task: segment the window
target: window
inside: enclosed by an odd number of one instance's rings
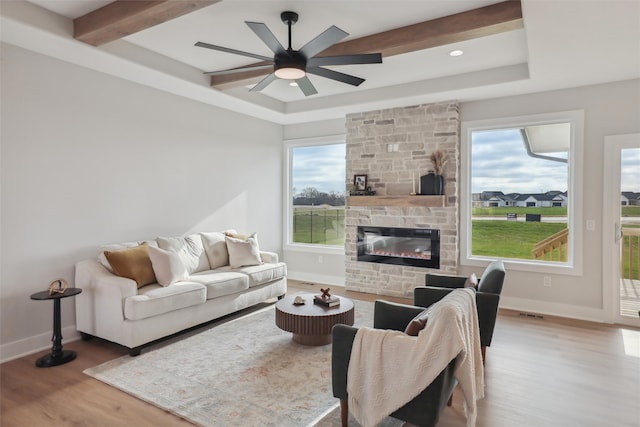
[[[474,265],[478,260],[502,258],[524,270],[538,269],[542,266],[551,269],[560,269],[569,274],[581,274],[581,213],[573,206],[579,206],[582,196],[580,169],[582,161],[582,112],[564,112],[562,113],[463,123],[461,207],[462,219],[461,264]]]
[[[287,162],[288,166],[287,189],[288,200],[287,213],[287,243],[297,248],[312,247],[338,248],[342,251],[344,247],[344,239],[346,171],[346,145],[343,137],[291,141],[287,142]]]

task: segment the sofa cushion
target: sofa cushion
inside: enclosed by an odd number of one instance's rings
[[[229,266],[218,269],[220,271],[228,271],[239,272],[247,275],[249,279],[249,288],[271,282],[286,276],[287,272],[287,267],[285,263],[266,263],[261,265],[247,266],[235,269]]]
[[[246,275],[238,272],[228,271],[211,270],[207,271],[195,273],[189,277],[189,281],[200,283],[206,287],[207,291],[207,300],[226,295],[237,293],[245,290],[249,288],[249,277]]]
[[[194,234],[184,237],[157,237],[158,246],[162,249],[169,250],[177,253],[182,261],[188,273],[192,274],[196,272],[210,270],[209,264],[200,234]]]
[[[225,238],[225,232],[202,232],[201,235],[203,244],[209,263],[210,269],[215,269],[229,264],[229,255]]]
[[[149,246],[148,250],[151,262],[158,283],[162,286],[167,286],[179,281],[185,280],[189,277],[185,267],[177,253],[159,248]]]
[[[229,256],[229,265],[233,268],[237,268],[245,266],[250,266],[263,264],[260,255],[260,251],[257,238],[257,234],[254,233],[245,239],[241,239],[232,237],[227,234],[225,237]]]
[[[105,251],[104,254],[116,275],[134,280],[139,288],[148,284],[155,283],[156,279],[149,255],[147,243],[144,243],[135,247],[122,249],[113,251]]]
[[[149,285],[139,290],[139,294],[125,298],[124,305],[124,311],[125,319],[130,320],[138,320],[158,315],[183,308],[192,306],[206,302],[206,289],[202,284],[190,282],[179,282],[166,287],[158,285]]]

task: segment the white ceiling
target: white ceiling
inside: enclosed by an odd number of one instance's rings
[[[298,88],[289,86],[286,81],[277,80],[260,93],[249,92],[245,86],[222,91],[209,87],[209,79],[202,72],[242,66],[257,62],[253,59],[192,46],[196,40],[268,56],[273,54],[243,21],[264,22],[285,47],[287,42],[287,28],[280,20],[280,12],[294,10],[301,17],[292,30],[293,48],[297,49],[330,26],[335,25],[349,33],[348,40],[492,4],[498,1],[417,0],[321,1],[264,0],[260,1],[226,0],[102,46],[94,47],[72,39],[72,20],[109,3],[103,0],[2,0],[2,40],[16,45],[176,94],[283,124],[341,117],[350,112],[453,99],[462,101],[550,90],[640,77],[640,0],[522,0],[524,29],[440,47],[384,58],[382,64],[335,67],[340,71],[367,79],[360,87],[354,87],[313,75],[309,77],[319,93],[306,98]],[[463,49],[464,55],[454,58],[447,54],[453,49]]]

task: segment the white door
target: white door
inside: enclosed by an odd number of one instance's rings
[[[630,134],[605,137],[604,175],[603,240],[603,285],[605,308],[610,307],[610,321],[640,327],[640,177],[640,134]]]

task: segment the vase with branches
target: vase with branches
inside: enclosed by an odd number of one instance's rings
[[[445,151],[441,150],[435,150],[430,156],[430,160],[432,164],[434,169],[434,173],[437,175],[443,175],[445,165],[447,164],[448,157]]]
[[[448,157],[446,152],[442,150],[435,150],[430,156],[430,160],[433,166],[433,171],[421,178],[422,182],[421,194],[432,195],[444,195],[444,168],[448,160]]]

